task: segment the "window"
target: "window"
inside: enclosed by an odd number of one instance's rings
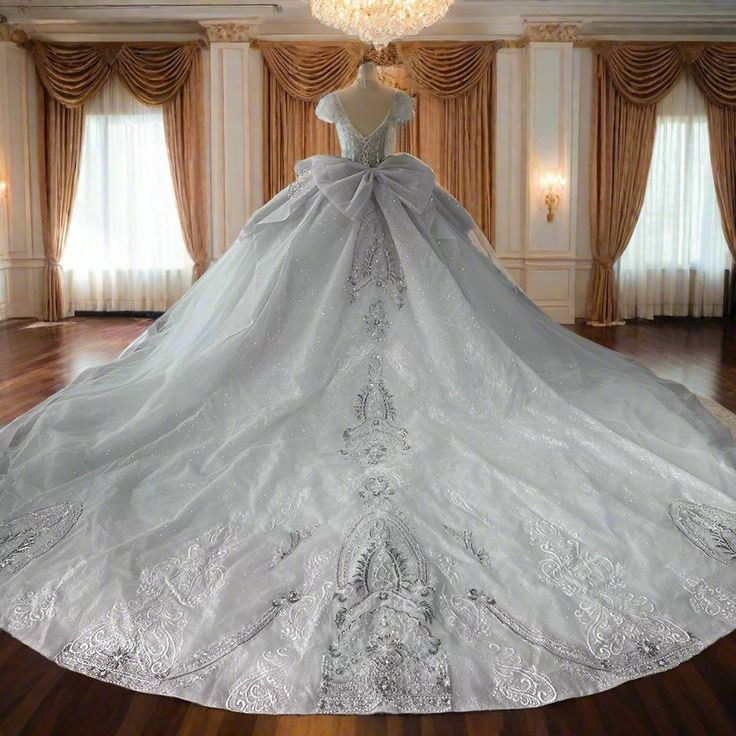
[[[684,74],[659,106],[655,144],[643,207],[632,238],[618,265],[618,276],[621,316],[652,318],[657,315],[709,317],[722,315],[723,304],[724,270],[731,268],[731,257],[723,234],[711,166],[705,102],[695,83],[688,74]]]
[[[177,211],[165,141],[162,109],[141,104],[114,76],[87,106],[78,188],[62,264],[65,271],[68,311],[163,311],[181,296],[191,283],[192,262],[186,251]]]

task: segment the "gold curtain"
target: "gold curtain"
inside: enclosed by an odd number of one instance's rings
[[[196,281],[206,270],[209,264],[208,212],[204,146],[205,142],[203,94],[203,74],[201,54],[193,55],[183,86],[163,106],[163,116],[166,142],[177,208],[187,251],[193,262],[192,282]]]
[[[130,45],[122,44],[64,45],[29,42],[25,45],[33,57],[41,87],[39,97],[39,157],[41,173],[41,206],[46,264],[43,319],[54,320],[63,316],[63,292],[60,261],[64,247],[76,191],[81,153],[85,103],[99,91],[112,73],[116,73],[137,99],[148,105],[163,105],[167,145],[178,209],[187,250],[194,261],[193,280],[203,273],[208,264],[207,219],[207,200],[204,190],[204,160],[203,85],[199,44],[167,45]]]
[[[398,145],[421,158],[434,169],[438,181],[463,203],[489,238],[493,239],[493,164],[495,89],[494,61],[497,44],[490,42],[397,43],[373,57],[377,64],[392,67],[399,65],[406,70],[417,99],[417,115],[399,134]],[[357,43],[339,43],[329,44],[268,42],[259,40],[256,46],[263,52],[264,61],[264,195],[270,198],[293,180],[293,166],[300,159],[319,153],[338,153],[339,147],[334,127],[315,119],[314,110],[320,96],[351,83],[364,54],[364,47]],[[387,73],[383,82],[397,84],[402,81]]]
[[[41,204],[40,208],[45,259],[43,304],[41,318],[47,321],[57,321],[63,317],[64,305],[62,271],[60,263],[69,226],[78,180],[84,122],[84,106],[66,107],[51,96],[40,93],[39,97],[38,144]]]
[[[615,324],[618,314],[617,288],[613,269],[632,236],[644,198],[653,149],[656,126],[656,105],[673,87],[686,65],[690,66],[697,84],[706,97],[709,123],[711,157],[724,230],[732,255],[736,255],[736,45],[671,44],[602,44],[596,48],[598,55],[594,94],[591,140],[591,188],[590,215],[593,264],[588,288],[587,317],[593,325]]]

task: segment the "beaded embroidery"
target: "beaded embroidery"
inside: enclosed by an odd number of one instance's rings
[[[680,500],[670,503],[669,512],[673,522],[680,532],[686,536],[691,542],[707,555],[720,563],[728,565],[736,565],[736,513],[726,511],[717,507],[694,503]]]
[[[431,591],[427,577],[427,565],[416,540],[398,513],[370,512],[359,520],[348,535],[340,551],[337,576],[338,590],[333,599],[334,614],[337,636],[323,662],[319,710],[323,712],[367,712],[377,710],[411,712],[442,711],[451,708],[451,690],[446,656],[429,628],[432,618]]]
[[[74,502],[62,502],[4,521],[0,521],[0,572],[16,573],[33,560],[51,549],[67,535],[82,514],[82,504]]]
[[[409,446],[406,441],[407,431],[395,424],[396,414],[392,396],[383,382],[381,357],[375,354],[369,361],[367,382],[359,393],[354,412],[359,424],[344,431],[343,436],[345,447],[341,450],[342,454],[363,465],[373,466],[408,450]]]

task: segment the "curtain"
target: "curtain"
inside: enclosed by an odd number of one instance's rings
[[[191,267],[178,217],[173,185],[168,163],[162,108],[144,105],[115,77],[87,105],[78,190],[63,260],[67,315],[77,311],[164,311],[185,292],[190,283]]]
[[[187,249],[194,263],[191,279],[195,279],[207,268],[209,247],[207,237],[207,199],[204,195],[204,136],[201,62],[199,44],[166,45],[86,44],[63,45],[27,42],[26,47],[32,55],[42,87],[40,96],[39,147],[42,216],[46,263],[44,307],[42,317],[49,320],[58,319],[64,310],[61,264],[79,164],[85,105],[97,95],[114,73],[139,101],[148,105],[164,105],[166,138],[179,215]]]
[[[598,54],[597,74],[594,80],[594,99],[591,144],[591,245],[593,264],[588,290],[587,313],[590,324],[603,325],[615,323],[619,314],[618,295],[614,275],[614,266],[628,245],[642,204],[653,146],[656,124],[656,106],[674,86],[686,65],[690,66],[696,83],[706,98],[710,131],[710,149],[723,228],[732,254],[736,257],[736,166],[731,152],[736,148],[736,116],[730,113],[736,106],[736,46],[727,44],[604,44],[595,47]]]
[[[383,82],[399,86],[416,95],[417,115],[398,135],[398,145],[428,163],[434,170],[439,183],[447,188],[469,211],[489,239],[493,240],[493,165],[495,90],[495,56],[497,45],[491,42],[429,42],[395,44],[380,52],[370,51],[370,58],[389,72],[382,75]],[[319,153],[339,153],[339,146],[334,128],[314,118],[314,107],[321,96],[352,82],[365,52],[361,44],[353,43],[320,44],[268,42],[260,40],[256,43],[264,58],[264,195],[270,198],[293,180],[293,165],[300,159]]]
[[[723,307],[724,271],[730,268],[731,258],[723,233],[710,162],[707,115],[703,96],[690,74],[684,74],[658,106],[655,144],[643,206],[631,240],[618,264],[618,282],[620,313],[623,318],[642,317],[650,319],[657,315],[706,317],[721,316]]]
[[[173,183],[177,209],[187,251],[193,263],[191,278],[191,283],[197,280],[206,270],[209,264],[209,229],[207,204],[208,198],[205,165],[205,141],[203,91],[204,87],[201,54],[196,54],[192,59],[189,73],[178,94],[163,105],[163,118],[167,152]]]
[[[48,321],[55,321],[63,317],[63,286],[61,260],[65,245],[78,182],[79,166],[85,115],[83,108],[68,108],[39,90],[38,119],[39,140],[38,138],[40,204],[45,261],[44,272],[44,293],[41,318]]]

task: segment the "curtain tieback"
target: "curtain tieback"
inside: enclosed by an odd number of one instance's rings
[[[61,269],[62,267],[61,263],[58,261],[47,257],[46,262],[47,266]]]

